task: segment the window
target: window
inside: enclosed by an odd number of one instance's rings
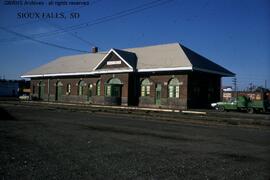
[[[84,81],[79,81],[78,88],[78,95],[81,96],[83,95],[83,91]]]
[[[179,79],[174,78],[170,80],[168,87],[168,97],[171,98],[179,98],[179,84],[180,84],[178,80]]]
[[[107,85],[106,88],[106,94],[105,92],[106,96],[111,96],[111,85]]]
[[[31,93],[35,94],[35,85],[33,85],[32,88],[33,92]]]
[[[150,83],[149,79],[144,79],[141,83],[141,96],[149,96],[150,94],[150,87],[151,83]]]
[[[99,96],[100,96],[100,80],[98,80],[96,84],[96,95]]]
[[[67,84],[67,94],[69,95],[71,92],[71,84]]]

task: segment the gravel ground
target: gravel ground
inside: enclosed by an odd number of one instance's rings
[[[195,124],[184,122],[161,121],[151,117],[103,113],[70,111],[65,109],[49,108],[45,106],[34,106],[14,105],[1,103],[0,108],[0,180],[13,179],[246,179],[255,179],[270,180],[270,128],[257,128],[223,125]]]

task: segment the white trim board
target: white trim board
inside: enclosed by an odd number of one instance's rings
[[[188,66],[186,67],[180,67],[166,68],[156,68],[142,69],[138,69],[138,72],[147,72],[162,71],[170,71],[185,70],[193,70],[192,66]]]
[[[34,75],[23,75],[20,77],[25,78],[41,77],[47,77],[62,76],[70,76],[85,75],[92,75],[95,73],[91,72],[79,72],[75,73],[60,73],[50,74]]]
[[[87,75],[92,75],[106,73],[118,73],[133,72],[133,69],[115,69],[113,70],[104,70],[89,72],[85,72],[69,73],[61,73],[49,74],[33,75],[22,75],[21,78],[26,78],[43,77],[47,77],[64,76],[70,76]]]
[[[46,77],[65,76],[69,76],[88,75],[92,75],[106,73],[118,73],[133,72],[133,69],[109,69],[105,70],[105,69],[103,70],[98,70],[90,72],[84,72],[66,73],[54,73],[50,74],[32,75],[22,75],[21,78],[29,78],[42,77]],[[151,72],[170,71],[180,71],[189,70],[194,71],[192,70],[204,72],[217,74],[225,76],[232,76],[232,74],[224,73],[223,73],[216,71],[199,68],[194,68],[190,66],[186,67],[182,67],[166,68],[156,68],[142,69],[138,69],[138,72]]]
[[[195,67],[193,68],[195,71],[199,71],[209,73],[217,74],[225,76],[232,76],[233,74],[218,72],[220,71],[215,71],[201,68],[197,68]]]
[[[113,69],[115,70],[98,70],[94,71],[94,74],[111,73],[120,73],[129,72],[133,72],[133,69],[121,69],[123,70],[117,69]]]

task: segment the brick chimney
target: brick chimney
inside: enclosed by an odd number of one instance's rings
[[[98,51],[98,47],[92,47],[92,51],[90,52],[94,53],[97,53]]]

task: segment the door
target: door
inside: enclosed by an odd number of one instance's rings
[[[121,85],[115,84],[116,85],[112,85],[112,90],[111,95],[115,97],[119,97],[117,98],[121,97]]]
[[[105,103],[108,105],[121,105],[122,99],[122,85],[123,85],[119,78],[113,78],[108,81],[108,82],[105,86]]]
[[[91,84],[90,83],[88,87],[87,100],[90,101],[92,96],[92,91],[93,85]]]
[[[63,84],[61,82],[57,82],[56,87],[55,100],[57,101],[61,100],[62,92],[62,88]]]
[[[39,90],[38,94],[39,92],[38,96],[40,100],[43,100],[44,98],[44,88],[45,84],[42,82],[40,82],[39,85]]]
[[[161,105],[161,84],[157,84],[156,87],[156,92],[155,101],[156,105]]]

